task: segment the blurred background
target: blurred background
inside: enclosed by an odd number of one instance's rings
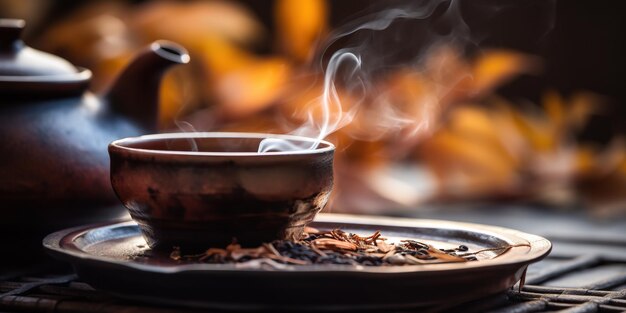
[[[366,87],[355,93],[352,82],[337,81],[336,90],[344,111],[351,113],[352,121],[327,138],[337,145],[336,191],[329,209],[334,212],[378,213],[409,212],[434,205],[524,204],[550,211],[578,212],[598,219],[626,215],[626,96],[623,85],[626,68],[626,20],[622,17],[626,4],[621,1],[539,1],[463,0],[440,5],[425,19],[396,18],[382,31],[353,30],[361,24],[385,19],[377,13],[396,7],[416,9],[405,2],[348,0],[204,1],[104,1],[0,0],[1,17],[24,18],[28,23],[24,39],[30,46],[59,55],[94,72],[91,90],[104,91],[135,52],[157,38],[178,42],[190,51],[192,62],[168,73],[161,91],[160,124],[161,131],[244,131],[290,133],[310,117],[319,118],[324,71],[332,54],[343,47],[357,47],[361,55]]]

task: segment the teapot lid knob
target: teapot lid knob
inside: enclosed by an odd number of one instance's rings
[[[4,50],[11,49],[15,48],[15,46],[21,43],[21,33],[25,26],[25,21],[21,19],[0,19],[0,49]]]

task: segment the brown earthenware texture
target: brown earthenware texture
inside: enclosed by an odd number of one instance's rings
[[[212,157],[209,162],[202,158],[193,158],[162,160],[111,153],[111,171],[113,187],[133,218],[139,225],[149,245],[154,249],[167,250],[175,246],[188,250],[203,250],[211,246],[224,247],[235,240],[246,247],[278,239],[294,239],[301,235],[303,229],[325,205],[332,189],[333,173],[333,150],[313,155],[282,155],[222,157]]]

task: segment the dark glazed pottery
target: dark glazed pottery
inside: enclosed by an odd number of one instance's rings
[[[115,141],[109,147],[111,162],[111,182],[116,193],[140,227],[150,247],[167,250],[176,245],[188,250],[202,250],[212,246],[224,247],[234,240],[243,245],[256,245],[278,239],[294,239],[301,235],[304,227],[325,205],[332,189],[334,146],[323,140],[317,149],[286,152],[256,153],[260,140],[268,137],[287,140],[292,143],[311,143],[313,139],[293,136],[245,133],[179,133],[143,136]]]
[[[140,53],[121,75],[107,94],[100,98],[86,90],[92,74],[89,70],[77,67],[58,57],[27,47],[19,37],[25,24],[22,20],[0,19],[0,143],[0,203],[2,203],[0,229],[6,230],[19,224],[20,231],[50,231],[56,228],[101,220],[106,216],[112,216],[118,202],[110,186],[107,145],[115,139],[155,132],[157,118],[159,85],[162,73],[173,64],[188,63],[189,57],[184,48],[168,41],[156,41]],[[124,213],[122,208],[117,214]]]

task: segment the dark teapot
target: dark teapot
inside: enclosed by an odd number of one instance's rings
[[[99,97],[86,90],[92,75],[88,69],[76,67],[61,58],[27,47],[20,38],[25,21],[12,19],[0,19],[0,228],[42,229],[51,229],[103,219],[124,213],[110,185],[109,162],[106,146],[114,139],[156,132],[159,86],[164,71],[173,64],[187,63],[190,59],[185,49],[174,43],[166,41],[156,41],[140,54],[121,74],[108,93]]]

